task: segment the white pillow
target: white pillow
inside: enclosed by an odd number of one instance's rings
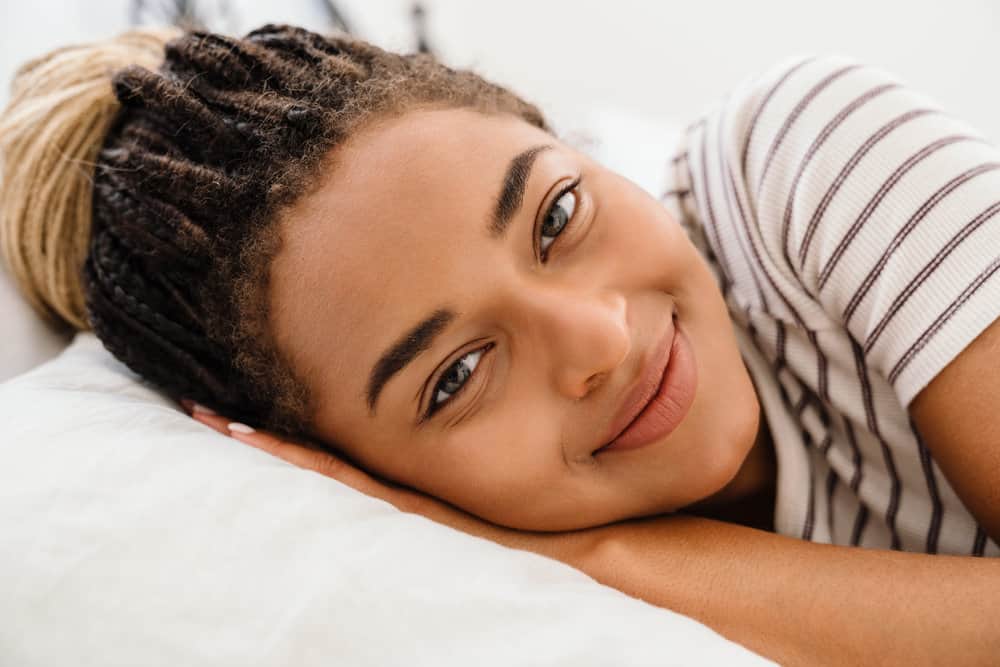
[[[209,430],[191,419],[111,357],[92,334],[81,334],[59,358],[0,386],[0,658],[4,665],[403,665],[591,665],[772,664],[686,617],[652,606],[601,585],[562,563],[466,535],[366,496],[328,478],[297,467]]]

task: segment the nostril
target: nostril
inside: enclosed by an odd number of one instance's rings
[[[577,402],[581,401],[590,395],[601,383],[605,373],[601,372],[602,373],[596,373],[588,377],[584,383],[582,391],[577,391],[573,401]]]
[[[586,395],[588,395],[602,383],[607,373],[603,372],[592,374],[586,381]]]

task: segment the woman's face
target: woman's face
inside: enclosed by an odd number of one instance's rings
[[[317,187],[281,219],[282,248],[272,268],[271,304],[277,343],[312,391],[317,409],[313,432],[374,473],[428,493],[497,523],[523,529],[565,530],[671,511],[719,493],[736,475],[758,433],[759,406],[718,287],[705,262],[667,210],[637,186],[517,117],[451,109],[414,111],[364,127],[337,151]],[[616,415],[656,353],[676,330],[685,332],[698,374],[694,398],[681,423],[670,433],[639,449],[604,450]]]

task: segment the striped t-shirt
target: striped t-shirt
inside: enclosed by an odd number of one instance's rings
[[[757,389],[778,457],[776,532],[818,542],[934,553],[1000,555],[1000,550],[961,502],[917,432],[906,408],[915,396],[1000,314],[1000,151],[978,133],[884,71],[837,57],[795,59],[743,84],[684,133],[672,162],[663,199],[709,262],[727,302],[744,359]]]

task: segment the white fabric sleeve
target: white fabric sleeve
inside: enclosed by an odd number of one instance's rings
[[[718,260],[736,302],[747,308],[768,308],[776,318],[807,328],[845,327],[861,349],[868,364],[889,381],[903,407],[1000,314],[1000,151],[965,123],[942,110],[931,98],[910,89],[888,72],[838,56],[797,58],[744,83],[687,132],[686,153],[692,157],[677,164],[693,194],[684,203],[722,247]]]

